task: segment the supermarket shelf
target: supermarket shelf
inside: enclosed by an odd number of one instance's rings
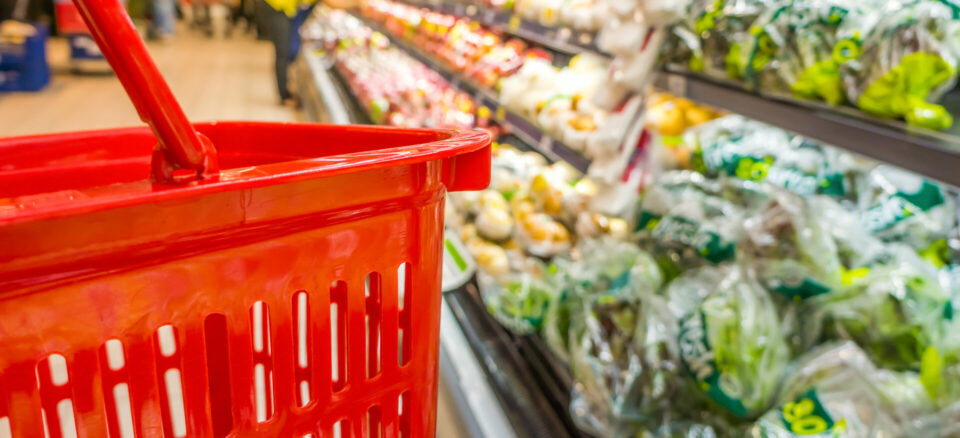
[[[299,93],[304,106],[304,113],[309,121],[336,124],[370,124],[369,118],[346,84],[333,67],[329,59],[312,48],[304,47],[295,68],[298,76]]]
[[[952,132],[939,132],[911,127],[902,122],[882,120],[870,117],[853,108],[833,107],[814,102],[803,102],[753,93],[738,86],[719,82],[688,73],[664,71],[657,75],[655,86],[679,96],[746,116],[794,132],[803,136],[912,171],[960,188],[960,126]],[[960,95],[947,95],[945,104],[948,108],[960,110]]]
[[[570,55],[574,55],[587,51],[605,56],[609,56],[597,47],[595,43],[595,35],[590,32],[581,32],[565,27],[545,26],[539,23],[524,19],[509,11],[502,11],[478,5],[462,3],[457,1],[447,2],[435,0],[399,0],[411,6],[426,8],[437,12],[471,19],[491,28],[522,38],[553,51]]]
[[[481,366],[483,377],[496,399],[499,407],[492,412],[505,414],[511,428],[511,434],[485,436],[528,438],[550,437],[563,438],[591,438],[576,428],[569,413],[571,380],[566,371],[547,350],[542,340],[535,335],[519,336],[509,333],[489,315],[482,303],[475,282],[471,281],[463,288],[444,293],[444,312],[442,319],[453,315],[448,321],[458,329],[468,344],[470,353]],[[461,415],[468,418],[478,416],[482,420],[488,417],[485,411],[461,409]],[[453,397],[467,399],[477,394],[468,392]],[[441,345],[441,358],[451,352],[442,352],[448,348],[443,339]],[[449,385],[453,392],[463,385]],[[447,337],[445,332],[451,328],[443,328],[441,337]]]
[[[453,70],[439,63],[432,57],[410,43],[391,34],[379,24],[357,13],[353,14],[370,28],[387,36],[393,44],[444,77],[453,87],[471,95],[478,104],[488,109],[495,120],[512,134],[552,161],[565,161],[581,172],[585,173],[591,162],[579,152],[543,132],[537,125],[526,118],[501,106],[495,93],[490,90],[480,86]]]

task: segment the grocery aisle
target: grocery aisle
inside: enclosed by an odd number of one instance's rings
[[[247,36],[225,39],[210,39],[196,33],[184,31],[167,44],[148,43],[151,53],[189,118],[195,121],[244,119],[274,121],[295,121],[300,119],[300,113],[278,104],[273,77],[273,56],[271,44]],[[0,96],[0,136],[6,136],[136,125],[141,123],[118,81],[111,74],[75,75],[69,74],[68,49],[64,40],[52,39],[48,47],[48,56],[55,75],[49,87],[39,93],[18,93]],[[85,70],[93,70],[94,66],[86,65]]]

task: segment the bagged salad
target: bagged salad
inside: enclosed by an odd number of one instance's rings
[[[952,117],[947,110],[935,102],[956,85],[958,56],[957,49],[960,45],[960,23],[957,19],[957,11],[947,1],[905,0],[888,0],[861,19],[844,21],[840,31],[841,36],[834,50],[835,57],[842,60],[840,70],[848,100],[864,111],[881,118],[903,118],[911,125],[941,130],[952,126]]]
[[[666,292],[671,312],[679,321],[678,339],[681,361],[690,378],[694,380],[703,394],[735,417],[745,419],[755,418],[767,410],[775,401],[779,384],[790,358],[789,335],[781,323],[778,311],[770,295],[758,284],[749,271],[735,265],[718,268],[708,267],[687,272],[669,285]]]

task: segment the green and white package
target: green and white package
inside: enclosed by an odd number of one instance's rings
[[[761,207],[767,199],[767,193],[756,183],[731,179],[719,181],[708,180],[703,175],[693,172],[682,171],[663,174],[654,185],[647,189],[642,202],[636,228],[639,234],[641,247],[651,250],[668,281],[687,268],[704,264],[716,264],[733,260],[736,254],[736,245],[743,234],[742,221],[746,213]]]
[[[601,436],[625,436],[635,430],[656,426],[668,412],[682,412],[688,408],[695,412],[706,407],[701,404],[675,405],[676,397],[693,393],[693,389],[681,373],[676,344],[676,323],[669,311],[665,301],[639,272],[633,271],[628,282],[621,285],[615,285],[609,290],[580,297],[582,305],[574,308],[572,320],[584,325],[571,331],[570,363],[574,384],[570,410],[579,427]]]
[[[789,94],[800,98],[822,100],[835,105],[844,103],[846,99],[839,68],[844,59],[835,53],[839,29],[847,19],[859,22],[861,16],[876,8],[882,0],[799,0],[795,1],[784,1],[764,11],[750,27],[752,38],[742,52],[743,79],[765,92]]]
[[[789,134],[784,130],[736,115],[730,115],[691,128],[685,135],[685,142],[695,146],[692,162],[694,170],[712,177],[724,175],[751,181],[768,183],[774,186],[785,188],[802,196],[825,194],[838,197],[849,197],[853,186],[847,174],[852,167],[848,155]]]
[[[948,238],[956,225],[956,205],[953,198],[938,184],[914,174],[889,166],[880,166],[867,173],[859,189],[859,213],[862,227],[885,242],[898,242],[906,244],[920,252]]]
[[[902,436],[908,419],[918,413],[916,403],[925,403],[922,387],[914,373],[894,373],[878,370],[863,351],[852,342],[836,342],[821,345],[796,361],[790,368],[784,382],[777,406],[766,413],[754,424],[750,436],[754,438],[790,438],[809,437],[832,438],[878,438]]]
[[[766,208],[747,218],[745,222],[745,236],[739,247],[744,262],[756,270],[759,281],[768,289],[796,301],[827,293],[842,286],[842,269],[836,245],[829,231],[824,229],[821,219],[804,199],[783,190],[775,190]]]
[[[678,338],[681,361],[690,376],[705,395],[734,415],[741,418],[754,418],[767,410],[775,401],[778,385],[790,358],[790,347],[776,307],[770,295],[753,279],[748,271],[735,265],[721,268],[705,268],[689,271],[670,284],[666,292],[671,310],[679,320]]]
[[[958,57],[957,49],[960,45],[960,26],[954,9],[946,2],[927,0],[889,0],[862,20],[846,20],[840,32],[842,36],[834,49],[838,57],[847,60],[839,66],[847,96],[860,109],[875,116],[886,118],[903,118],[911,125],[941,130],[952,126],[952,117],[946,109],[934,103],[956,84]]]

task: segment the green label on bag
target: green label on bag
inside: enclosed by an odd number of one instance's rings
[[[694,249],[705,259],[713,263],[718,263],[734,257],[735,249],[733,244],[724,240],[721,236],[712,231],[703,229],[699,223],[684,217],[670,215],[663,217],[659,217],[651,213],[644,211],[641,215],[637,228],[639,230],[645,229],[650,231],[654,238],[677,243]]]
[[[902,221],[918,213],[927,211],[944,203],[944,197],[939,187],[928,181],[923,181],[919,190],[913,193],[908,193],[900,191],[884,199],[864,212],[861,218],[864,227],[872,233],[879,232],[890,228]]]
[[[804,278],[802,282],[798,285],[790,285],[780,284],[773,288],[775,291],[789,298],[796,300],[801,300],[830,292],[830,288],[816,281],[809,278]]]
[[[836,173],[830,173],[822,176],[809,173],[795,167],[778,164],[772,155],[759,156],[743,155],[737,151],[743,147],[738,143],[743,137],[737,137],[721,141],[710,147],[698,149],[695,153],[693,161],[699,166],[694,168],[704,174],[715,171],[736,177],[740,179],[759,182],[765,181],[776,186],[782,187],[801,195],[812,195],[818,193],[842,197],[845,193],[843,175]]]
[[[710,346],[706,329],[706,318],[702,311],[687,315],[680,323],[679,342],[682,363],[686,369],[694,378],[702,390],[713,400],[741,418],[747,415],[747,409],[737,397],[741,391],[741,384],[732,376],[720,373],[714,358],[714,353]]]
[[[792,433],[799,436],[837,436],[846,429],[845,421],[841,419],[835,422],[823,406],[817,395],[816,389],[811,389],[791,402],[787,403],[781,407],[781,419],[788,430]]]

